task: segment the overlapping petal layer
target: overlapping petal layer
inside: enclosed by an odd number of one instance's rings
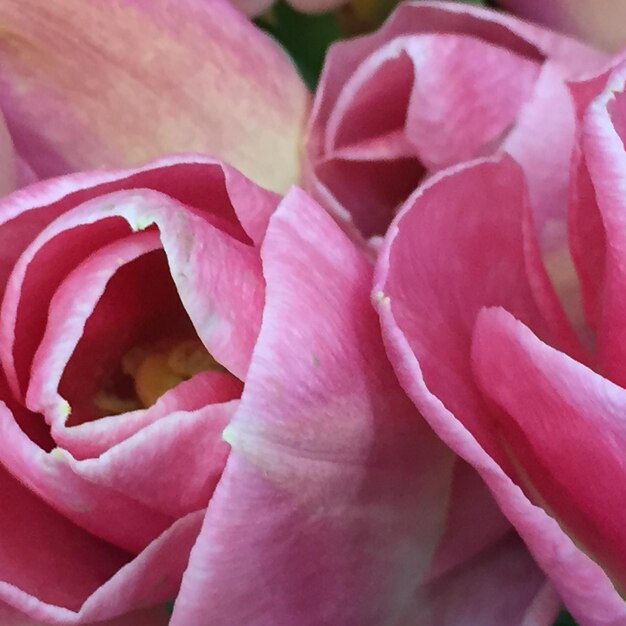
[[[0,94],[0,104],[17,151],[40,177],[103,166],[132,166],[166,153],[196,151],[214,155],[236,166],[259,184],[284,192],[298,177],[300,137],[308,105],[308,94],[294,67],[279,46],[223,0],[116,0],[103,4],[95,0],[46,3],[8,0],[0,5]]]

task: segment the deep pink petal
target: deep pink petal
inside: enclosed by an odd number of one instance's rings
[[[138,608],[162,604],[175,595],[187,563],[189,552],[197,537],[204,511],[199,511],[178,520],[139,555],[122,568],[88,597],[78,609],[74,610],[44,602],[11,585],[0,582],[0,600],[36,619],[55,624],[85,624],[111,619]],[[163,620],[162,605],[147,614]],[[121,618],[119,626],[130,624],[128,618]],[[118,622],[112,619],[111,626],[118,626]],[[138,617],[147,620],[140,610]]]
[[[593,278],[598,278],[597,271],[602,268],[602,286],[599,295],[600,314],[596,321],[599,372],[621,385],[626,382],[626,327],[624,315],[626,308],[626,269],[623,260],[626,250],[626,239],[624,235],[623,218],[625,207],[623,190],[626,184],[626,151],[623,143],[626,138],[626,64],[622,64],[611,76],[604,90],[590,105],[584,118],[582,146],[585,163],[588,168],[603,229],[595,221],[590,222],[593,236],[589,244],[603,243],[602,230],[606,239],[606,246],[592,252],[591,267],[596,269]],[[595,204],[588,184],[587,191],[589,206],[579,208],[590,212],[590,220],[594,219]],[[603,260],[595,258],[605,250],[606,254]]]
[[[131,552],[137,553],[172,524],[173,518],[157,512],[111,489],[90,482],[76,474],[70,466],[63,451],[56,449],[49,453],[43,451],[24,434],[14,421],[12,416],[3,406],[0,415],[0,457],[4,466],[24,484],[54,508],[78,525],[96,535]]]
[[[18,369],[24,386],[32,357],[43,334],[47,307],[44,303],[50,299],[57,287],[80,258],[81,247],[86,254],[92,251],[98,242],[94,237],[75,240],[71,255],[66,254],[60,239],[56,250],[49,251],[54,257],[54,263],[43,264],[46,271],[23,276],[28,260],[25,256],[16,269],[16,261],[30,243],[31,255],[40,248],[32,245],[32,240],[58,216],[85,201],[116,190],[139,188],[155,189],[201,212],[206,219],[224,226],[228,232],[243,240],[262,241],[265,225],[277,200],[275,195],[254,186],[237,172],[210,159],[193,155],[163,159],[134,170],[79,174],[37,184],[0,200],[0,214],[5,221],[0,227],[0,240],[6,243],[6,265],[0,268],[0,290],[12,270],[12,284],[3,302],[1,323],[3,338],[0,348],[0,356],[14,393],[21,396]],[[37,304],[20,311],[18,304],[29,294],[36,299]],[[115,239],[116,233],[104,229],[100,238]],[[18,317],[22,325],[23,332],[16,328]],[[29,290],[24,288],[23,279],[28,279]],[[15,363],[14,352],[21,361],[21,365]],[[126,226],[120,233],[125,235],[129,231]],[[68,233],[70,239],[78,233]]]
[[[81,461],[69,460],[71,467],[77,474],[94,483],[113,489],[167,515],[178,517],[206,507],[221,475],[230,448],[222,438],[222,434],[237,406],[237,401],[228,403],[209,405],[195,411],[180,411],[172,413],[145,427],[138,433],[110,449],[97,458]]]
[[[200,623],[210,609],[223,625],[322,624],[373,626],[400,616],[418,585],[442,530],[453,459],[438,443],[399,390],[384,355],[377,322],[368,298],[372,270],[328,216],[298,189],[289,194],[272,219],[262,253],[268,293],[263,322],[238,412],[224,434],[233,447],[224,473],[214,495],[175,606],[172,625]]]
[[[308,93],[291,62],[277,44],[231,7],[226,0],[164,0],[160,2],[133,0],[106,7],[96,0],[76,1],[41,6],[37,1],[10,0],[1,4],[0,17],[7,42],[0,55],[0,107],[5,114],[18,151],[41,177],[106,166],[135,165],[164,153],[199,151],[227,160],[260,184],[284,192],[298,178],[300,138],[308,104]]]
[[[504,411],[498,414],[498,425],[509,454],[515,462],[520,483],[535,502],[543,506],[592,558],[596,559],[618,587],[623,588],[626,578],[626,535],[620,515],[614,513],[626,507],[626,476],[623,465],[623,456],[626,449],[626,430],[621,417],[626,409],[626,392],[617,386],[541,342],[525,327],[502,309],[488,309],[480,313],[477,321],[472,350],[474,370],[483,392]]]

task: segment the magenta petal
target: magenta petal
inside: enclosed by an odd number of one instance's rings
[[[453,460],[412,408],[398,386],[383,352],[377,320],[369,302],[371,269],[330,218],[297,188],[286,197],[271,221],[262,254],[268,293],[262,326],[239,409],[224,435],[233,448],[223,475],[210,504],[200,537],[194,548],[172,618],[172,625],[200,623],[210,610],[224,626],[286,624],[309,626],[324,624],[375,626],[401,615],[419,583],[442,531]]]

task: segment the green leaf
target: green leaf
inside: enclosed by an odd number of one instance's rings
[[[577,626],[577,625],[573,618],[566,611],[562,611],[553,626]]]
[[[289,7],[284,0],[279,0],[268,13],[256,20],[257,24],[276,38],[286,49],[291,56],[305,81],[311,89],[315,88],[322,68],[325,55],[329,45],[340,37],[340,29],[334,12],[320,15],[307,15],[300,13]]]

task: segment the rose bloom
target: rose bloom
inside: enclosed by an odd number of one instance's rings
[[[185,626],[216,622],[225,625],[323,624],[378,626],[386,620],[428,626],[442,615],[449,624],[477,623],[550,624],[558,607],[553,591],[501,515],[484,516],[490,497],[470,469],[437,438],[402,391],[385,356],[378,320],[369,298],[373,267],[320,206],[296,188],[282,202],[232,169],[204,157],[166,158],[138,169],[77,174],[33,184],[0,200],[0,236],[4,242],[0,313],[0,486],[8,504],[1,513],[0,606],[8,623],[90,623],[136,612],[110,624],[168,623],[163,601],[176,597],[171,624]]]
[[[438,171],[471,158],[504,151],[514,156],[523,167],[529,180],[532,205],[538,219],[550,221],[564,210],[568,180],[568,162],[574,139],[573,109],[565,81],[580,72],[596,68],[605,56],[572,40],[500,13],[463,4],[420,1],[401,5],[380,30],[368,36],[335,44],[329,51],[308,127],[305,155],[305,185],[355,234],[368,238],[383,235],[400,204],[419,184]]]
[[[500,0],[499,4],[519,16],[533,20],[557,30],[569,33],[600,48],[610,52],[620,50],[626,43],[626,34],[623,23],[626,19],[626,1],[619,0]]]
[[[297,153],[308,97],[294,69],[273,43],[222,2],[101,3],[88,1],[41,4],[20,1],[0,5],[4,45],[0,47],[0,105],[6,118],[0,139],[2,193],[32,183],[0,199],[0,486],[6,503],[0,512],[0,621],[5,625],[105,623],[116,626],[175,625],[354,626],[457,624],[549,624],[558,609],[554,593],[503,516],[482,514],[491,497],[473,471],[437,439],[399,386],[384,352],[377,317],[369,302],[373,268],[327,214],[301,191],[293,190],[284,200],[220,161],[198,155],[173,156],[133,168],[66,174],[79,169],[141,162],[165,150],[195,149],[220,154],[264,187],[283,192],[298,176]],[[163,602],[176,598],[171,618]]]
[[[577,113],[577,142],[573,154],[568,219],[570,252],[575,265],[586,322],[579,327],[571,328],[543,267],[522,169],[509,157],[482,159],[435,176],[408,200],[387,233],[378,262],[374,298],[381,317],[387,349],[405,389],[443,441],[477,469],[580,625],[626,625],[626,495],[624,414],[626,407],[625,253],[626,176],[626,63],[571,87]]]

